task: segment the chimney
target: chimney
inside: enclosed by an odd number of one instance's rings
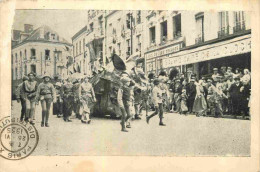
[[[29,24],[24,24],[24,32],[27,33],[31,33],[33,30],[33,25]]]
[[[13,30],[12,39],[12,40],[19,41],[20,39],[21,31],[19,30]]]

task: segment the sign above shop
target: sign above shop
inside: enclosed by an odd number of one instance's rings
[[[214,46],[208,47],[208,46],[201,50],[194,49],[189,51],[187,51],[183,54],[177,53],[168,55],[168,57],[167,58],[163,58],[163,68],[165,68],[182,65],[190,64],[205,61],[224,57],[247,53],[251,51],[251,40],[250,38],[246,38],[238,41],[232,42],[217,46],[212,45]]]
[[[182,43],[184,42],[180,42],[180,43],[175,44],[166,48],[160,49],[161,50],[156,50],[152,52],[145,54],[145,58],[148,59],[149,59],[162,56],[173,53],[180,51],[181,47],[182,49]]]

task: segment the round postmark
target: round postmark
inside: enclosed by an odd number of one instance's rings
[[[23,121],[21,121],[21,123],[19,118],[12,118],[9,116],[0,120],[0,156],[6,159],[13,160],[17,160],[22,159],[27,157],[33,152],[36,147],[38,143],[39,139],[38,131],[36,130],[35,126],[30,124]]]

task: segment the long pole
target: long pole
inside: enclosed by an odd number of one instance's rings
[[[131,37],[131,56],[133,53],[133,34],[132,29],[133,31],[132,24],[133,20],[132,16],[133,18],[132,13],[130,13],[130,23]]]

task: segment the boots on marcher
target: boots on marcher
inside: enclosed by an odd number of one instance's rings
[[[167,125],[163,123],[162,118],[160,118],[160,122],[159,125],[161,126],[165,126]]]
[[[126,130],[126,127],[124,123],[122,122],[120,122],[122,128],[121,129],[122,132],[128,132],[128,130]]]
[[[49,127],[48,121],[49,117],[49,111],[46,111],[46,112],[45,116],[46,114],[45,119],[45,127]]]

